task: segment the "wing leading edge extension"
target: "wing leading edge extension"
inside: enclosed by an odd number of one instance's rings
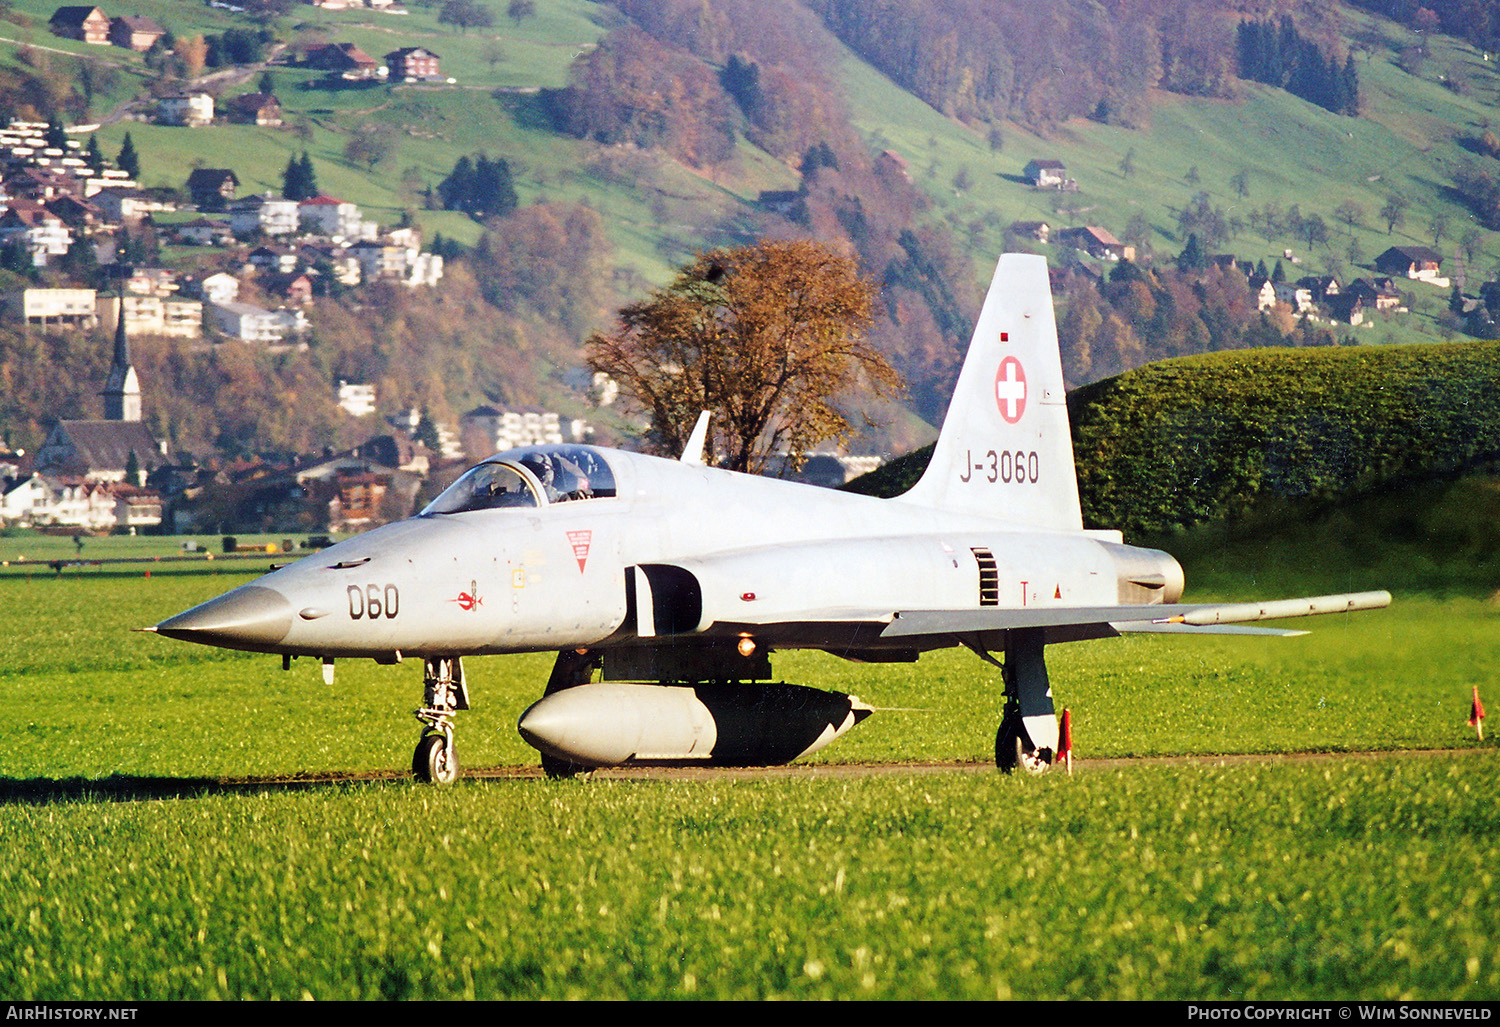
[[[1027,628],[1049,629],[1049,642],[1126,633],[1234,634],[1296,635],[1303,632],[1247,626],[1254,622],[1386,608],[1391,602],[1390,592],[1378,591],[1250,603],[1220,604],[1165,604],[1130,606],[1068,607],[1039,607],[1027,609],[936,610],[899,612],[881,634],[882,641],[917,640],[935,636],[971,636]]]

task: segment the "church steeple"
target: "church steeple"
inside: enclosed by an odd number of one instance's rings
[[[106,420],[139,422],[142,418],[141,396],[138,378],[130,361],[128,340],[126,332],[123,293],[117,296],[117,322],[112,365],[103,391]]]

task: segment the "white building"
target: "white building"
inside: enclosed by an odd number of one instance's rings
[[[268,193],[236,201],[229,205],[231,231],[237,236],[252,236],[259,232],[269,236],[290,235],[297,233],[299,205],[297,201],[282,199]]]
[[[95,290],[72,288],[26,288],[9,294],[6,298],[6,311],[26,323],[43,325],[61,323],[90,327],[98,326]]]
[[[376,388],[375,384],[351,383],[340,380],[338,387],[338,405],[352,416],[360,417],[374,414],[376,410]]]
[[[90,531],[129,530],[145,529],[161,524],[163,506],[160,494],[153,490],[122,482],[89,480],[84,478],[35,474],[6,492],[2,515],[6,522],[42,526],[67,526]]]
[[[242,341],[274,344],[282,342],[286,330],[284,320],[275,313],[253,305],[236,302],[209,302],[205,309],[205,318],[208,324],[223,334]]]
[[[105,219],[113,223],[134,223],[150,213],[175,211],[175,205],[158,199],[135,187],[119,187],[101,188],[88,198],[98,208]]]
[[[480,433],[487,444],[497,451],[531,445],[558,444],[568,441],[577,441],[577,437],[565,438],[559,414],[552,412],[503,412],[486,405],[471,410],[462,417],[464,431]],[[570,425],[570,436],[575,434],[574,426]]]
[[[157,119],[159,123],[192,127],[200,127],[212,124],[214,117],[214,100],[210,94],[199,90],[160,97],[158,102]]]
[[[13,201],[10,209],[0,216],[0,245],[12,244],[22,246],[30,256],[34,267],[46,267],[50,257],[61,256],[67,252],[73,241],[71,232],[60,218],[45,209],[34,205],[24,206],[18,201]]]
[[[237,278],[224,272],[218,272],[207,276],[197,283],[196,292],[203,300],[210,303],[221,304],[233,303],[238,299],[240,284]]]
[[[0,487],[0,522],[9,525],[30,525],[35,507],[49,503],[50,494],[41,476],[31,472],[19,478],[5,480]]]
[[[125,326],[131,336],[150,335],[193,339],[202,337],[203,305],[202,301],[165,296],[128,293],[124,295]],[[98,320],[104,324],[116,324],[120,297],[112,294],[100,294],[97,299]]]
[[[325,196],[319,196],[301,201],[298,207],[298,216],[301,229],[306,232],[323,236],[336,240],[357,240],[363,238],[362,232],[363,224],[359,208],[355,204]]]
[[[443,256],[432,253],[417,252],[412,254],[407,266],[407,271],[403,279],[408,286],[436,286],[443,276],[444,267]]]

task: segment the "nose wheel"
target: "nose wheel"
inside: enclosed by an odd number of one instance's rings
[[[412,769],[414,778],[424,783],[449,784],[458,778],[459,768],[454,742],[454,713],[469,708],[460,657],[427,657],[424,662],[424,705],[413,713],[423,726],[413,757]]]
[[[448,784],[457,779],[459,767],[451,733],[447,735],[437,732],[423,734],[419,740],[413,758],[413,776],[422,783]]]

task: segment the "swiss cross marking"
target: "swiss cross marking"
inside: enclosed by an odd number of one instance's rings
[[[995,382],[995,397],[998,409],[1003,419],[1008,423],[1013,424],[1020,420],[1025,408],[1027,396],[1027,385],[1024,371],[1018,359],[1008,355],[1001,363],[997,371]]]

